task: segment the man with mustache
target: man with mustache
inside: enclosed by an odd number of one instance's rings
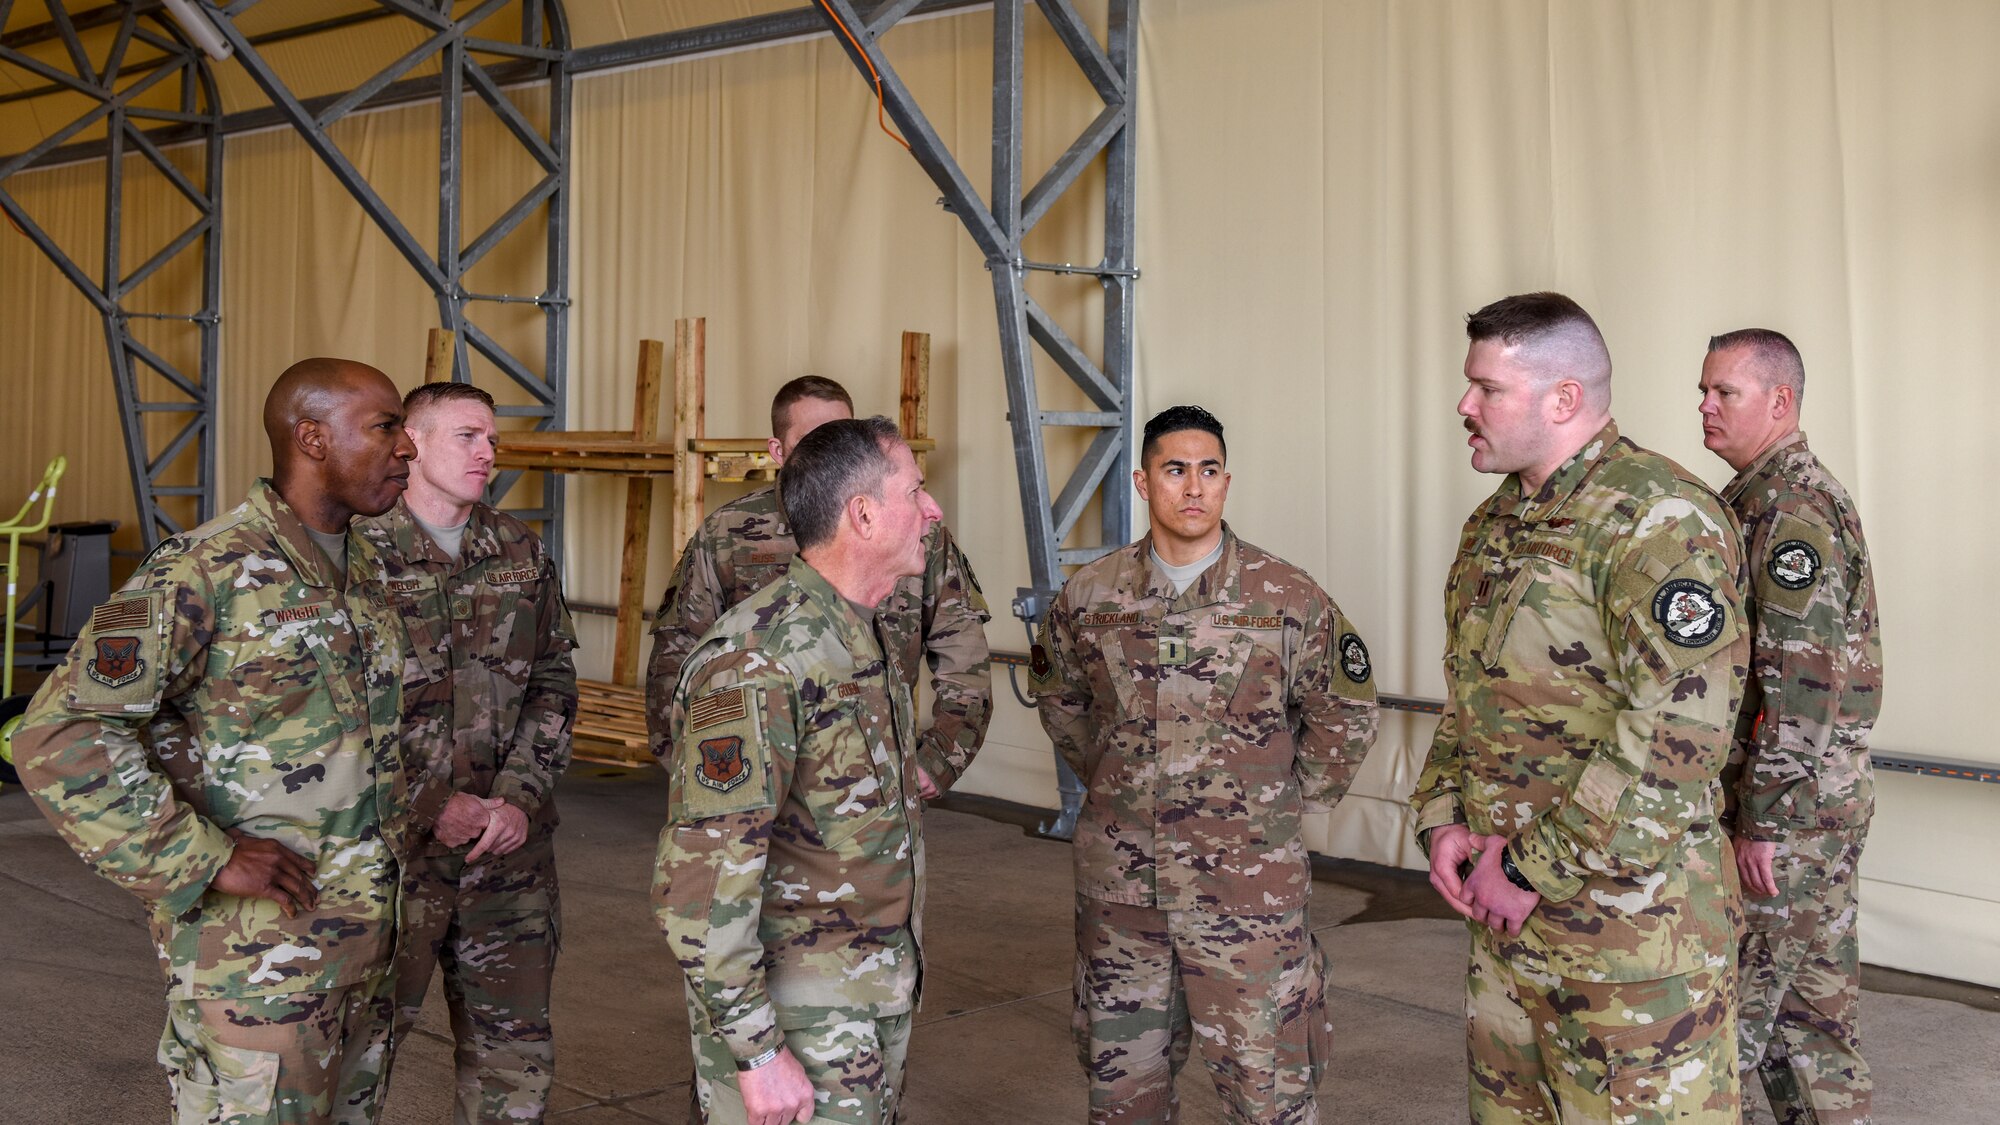
[[[411,448],[395,386],[377,369],[346,360],[307,359],[284,371],[263,407],[275,470],[233,512],[163,542],[119,593],[98,607],[66,661],[38,691],[13,742],[22,781],[67,842],[102,874],[145,901],[167,983],[169,1017],[157,1054],[169,1077],[177,1123],[372,1123],[387,1070],[393,1008],[389,987],[406,787],[397,751],[402,632],[383,606],[365,543],[349,534],[350,517],[384,512],[404,489]]]
[[[921,924],[924,884],[920,756],[910,684],[893,666],[895,639],[884,616],[902,581],[925,570],[927,533],[942,518],[911,453],[888,418],[828,420],[798,441],[779,476],[785,518],[800,552],[779,579],[723,615],[692,650],[671,699],[668,824],[660,837],[654,890],[657,916],[686,980],[698,1113],[710,1125],[778,1125],[807,1121],[889,1125],[897,1121],[909,1036],[922,978]]]
[[[1538,292],[1499,300],[1467,317],[1466,389],[1459,404],[1477,470],[1506,478],[1467,522],[1445,591],[1447,704],[1412,800],[1436,890],[1473,924],[1467,998],[1470,1112],[1473,1122],[1698,1122],[1735,1125],[1740,1103],[1734,1052],[1736,888],[1720,826],[1720,777],[1744,683],[1748,652],[1740,539],[1726,507],[1696,476],[1622,437],[1611,415],[1611,359],[1593,319],[1565,295]]]
[[[403,670],[404,758],[411,771],[412,808],[396,991],[398,1040],[408,1034],[420,1014],[433,969],[440,967],[457,1051],[457,1125],[539,1121],[545,1116],[555,1057],[549,1002],[560,931],[553,835],[557,820],[552,790],[568,763],[578,695],[571,656],[576,641],[555,565],[539,538],[524,523],[482,502],[498,443],[492,397],[468,383],[436,382],[415,387],[403,400],[406,424],[417,451],[408,492],[389,512],[356,525],[379,561],[381,582],[410,642]]]
[[[1324,1008],[1328,961],[1306,925],[1311,873],[1300,829],[1304,813],[1329,810],[1345,794],[1377,734],[1378,715],[1368,647],[1331,599],[1305,572],[1238,538],[1222,518],[1229,483],[1222,423],[1198,406],[1176,406],[1148,421],[1134,484],[1150,509],[1149,535],[1077,571],[1060,592],[1031,651],[1031,682],[1045,730],[1088,788],[1074,839],[1078,950],[1074,1022],[1079,1056],[1088,1074],[1090,1122],[1167,1125],[1178,1116],[1174,1080],[1194,1039],[1232,1123],[1306,1125],[1320,1120],[1315,1091],[1328,1060],[1331,1028]]]
[[[1745,890],[1746,931],[1739,950],[1742,984],[1739,1067],[1760,1076],[1779,1125],[1853,1125],[1869,1120],[1873,1084],[1859,1042],[1858,864],[1873,807],[1872,767],[1866,741],[1880,709],[1883,678],[1879,617],[1868,550],[1853,500],[1812,451],[1798,425],[1806,375],[1796,345],[1775,330],[1745,329],[1712,338],[1700,381],[1704,444],[1737,471],[1722,493],[1742,521],[1752,573],[1753,641],[1750,684],[1725,782],[1737,864]]]

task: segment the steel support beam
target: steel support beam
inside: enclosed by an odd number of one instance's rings
[[[299,134],[435,295],[440,325],[454,334],[453,380],[471,382],[475,352],[530,395],[531,405],[502,408],[507,416],[533,418],[537,429],[563,429],[566,417],[570,163],[570,52],[567,22],[560,0],[486,0],[462,14],[406,0],[377,0],[384,14],[410,19],[429,33],[426,39],[350,92],[308,103],[295,96],[235,20],[258,0],[243,0],[209,15],[281,119]],[[398,95],[427,94],[439,104],[439,177],[436,246],[424,247],[335,142],[330,130],[347,115]],[[474,303],[524,303],[523,299],[487,297],[467,290],[466,275],[480,259],[537,214],[546,218],[543,240],[547,262],[541,294],[525,299],[543,313],[539,361],[513,353],[480,325],[471,308]],[[545,174],[491,225],[467,242],[463,223],[465,110],[474,96],[490,110]],[[542,473],[542,495],[529,501],[551,553],[562,554],[564,499],[560,478]],[[548,87],[548,127],[539,130],[508,100],[500,87],[525,81]],[[478,36],[476,28],[511,8],[520,14],[520,43],[502,43]],[[523,474],[501,473],[488,488],[494,503],[507,494]],[[403,75],[435,59],[439,74],[433,79],[403,80]],[[490,69],[475,56],[483,53],[513,60]]]
[[[1060,568],[1096,557],[1128,541],[1131,521],[1132,309],[1135,170],[1133,126],[1137,0],[1110,0],[1107,42],[1100,44],[1070,0],[1033,0],[1105,107],[1024,196],[1022,139],[1027,0],[995,0],[991,200],[981,198],[896,72],[880,41],[901,16],[930,7],[901,0],[882,0],[865,11],[853,0],[815,0],[819,15],[883,103],[911,150],[986,258],[992,277],[1018,484],[1025,518],[1032,581],[1012,603],[1015,614],[1031,624],[1042,619],[1064,579]],[[1098,265],[1051,267],[1024,258],[1022,238],[1101,156],[1104,161],[1104,250]],[[1097,277],[1103,289],[1101,358],[1093,360],[1026,290],[1030,271],[1049,270]],[[1092,410],[1043,410],[1035,369],[1037,348],[1074,383]],[[1057,492],[1044,433],[1047,427],[1082,428],[1093,432],[1090,446]],[[1102,508],[1095,544],[1065,547],[1093,493]]]
[[[220,101],[206,60],[152,2],[131,2],[71,11],[68,0],[47,0],[48,22],[0,35],[0,60],[48,79],[58,88],[89,96],[95,104],[29,151],[0,160],[0,208],[97,311],[101,319],[142,542],[146,547],[211,517],[216,509],[214,406],[218,355],[222,154]],[[13,196],[7,180],[31,168],[70,137],[101,123],[104,127],[105,193],[101,269],[95,277],[68,254]],[[123,204],[128,173],[146,167],[158,173],[194,210],[196,218],[173,239],[135,265],[128,243]],[[178,83],[177,117],[186,139],[202,144],[200,171],[191,176],[169,160],[137,126],[159,111],[135,106],[137,99],[165,83]],[[161,268],[198,253],[199,281],[179,294],[179,309],[160,308],[160,292],[137,293]],[[70,70],[23,55],[20,49],[49,41],[61,41]],[[82,37],[84,30],[115,26],[102,65],[92,63]],[[146,422],[154,414],[182,419],[158,441]],[[127,64],[135,40],[160,55]],[[155,323],[145,344],[133,333],[134,322]]]

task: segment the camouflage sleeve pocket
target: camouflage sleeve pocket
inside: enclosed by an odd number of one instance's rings
[[[164,593],[156,588],[121,594],[96,607],[70,655],[68,708],[75,712],[149,714],[157,710],[164,681],[163,669],[166,629]]]
[[[1803,617],[1823,579],[1822,570],[1836,558],[1836,546],[1832,535],[1824,526],[1788,513],[1781,513],[1774,522],[1765,548],[1753,564],[1756,568],[1753,583],[1758,604],[1796,618]]]
[[[677,740],[680,789],[687,822],[772,806],[774,801],[767,749],[763,742],[760,719],[762,702],[760,688],[754,684],[738,684],[705,693],[688,704],[684,738]]]

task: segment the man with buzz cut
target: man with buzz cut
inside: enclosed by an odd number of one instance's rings
[[[1346,793],[1376,737],[1379,714],[1367,645],[1330,597],[1302,570],[1238,538],[1222,518],[1230,483],[1222,423],[1198,406],[1176,406],[1148,421],[1134,482],[1152,517],[1149,535],[1082,568],[1066,584],[1043,622],[1031,655],[1031,680],[1044,728],[1087,788],[1074,840],[1078,948],[1074,1021],[1093,1123],[1164,1125],[1177,1119],[1175,1077],[1194,1039],[1232,1123],[1303,1125],[1321,1120],[1315,1093],[1329,1058],[1331,1027],[1325,1008],[1328,962],[1306,922],[1311,873],[1300,824],[1305,813],[1327,811]]]
[[[932,723],[920,735],[919,774],[924,798],[936,798],[964,773],[982,742],[992,713],[990,658],[984,627],[991,615],[972,569],[944,523],[938,522],[925,539],[925,564],[920,573],[902,581],[882,609],[881,622],[896,672],[914,691],[925,659],[932,670]],[[784,576],[800,550],[774,484],[754,491],[711,512],[685,548],[656,616],[647,679],[648,722],[653,752],[663,764],[671,759],[670,722],[673,689],[696,642],[730,609]],[[773,398],[768,451],[781,468],[802,439],[826,421],[853,418],[852,398],[838,382],[811,374],[788,381]]]
[[[1873,807],[1872,766],[1866,742],[1882,703],[1882,651],[1872,570],[1860,519],[1851,497],[1811,450],[1799,425],[1806,373],[1793,341],[1773,330],[1746,329],[1711,338],[1700,381],[1704,444],[1737,472],[1722,494],[1740,519],[1747,541],[1754,631],[1748,692],[1726,781],[1737,866],[1744,886],[1746,926],[1739,952],[1742,986],[1738,1066],[1760,1077],[1779,1125],[1857,1125],[1870,1119],[1872,1083],[1859,1038],[1858,864]]]
[[[887,1125],[898,1120],[909,1035],[923,974],[921,930],[925,862],[919,753],[909,684],[894,671],[884,609],[899,584],[926,566],[926,533],[940,518],[910,451],[887,418],[829,420],[798,442],[780,473],[786,517],[800,552],[782,577],[723,615],[691,652],[672,698],[667,826],[660,837],[654,892],[660,924],[686,979],[698,1118],[712,1125],[774,1125],[805,1121]]]
[[[1411,801],[1435,888],[1471,925],[1466,997],[1470,1116],[1475,1123],[1736,1123],[1740,1102],[1734,1052],[1736,891],[1721,827],[1720,777],[1743,688],[1748,651],[1740,538],[1725,504],[1690,472],[1622,437],[1611,415],[1611,360],[1595,321],[1571,298],[1546,292],[1502,298],[1467,317],[1466,389],[1458,404],[1476,470],[1505,478],[1466,523],[1445,590],[1447,703]]]
[[[554,564],[534,531],[481,500],[493,470],[497,436],[492,397],[468,383],[436,382],[417,386],[403,399],[406,424],[417,451],[408,491],[391,510],[356,527],[373,547],[387,596],[409,640],[403,671],[404,755],[410,770],[413,807],[396,986],[398,1040],[408,1035],[420,1014],[433,970],[440,969],[456,1051],[456,1125],[543,1121],[556,1060],[549,1001],[560,932],[553,833],[558,821],[552,791],[568,762],[577,693],[571,655],[575,637]]]
[[[398,747],[402,634],[383,608],[365,542],[350,531],[351,518],[384,512],[403,490],[412,451],[394,383],[373,367],[344,359],[305,359],[280,374],[263,404],[273,469],[232,512],[162,542],[121,590],[97,607],[68,657],[36,694],[12,742],[21,781],[66,842],[100,873],[144,902],[166,984],[168,1019],[156,1057],[169,1076],[176,1125],[364,1125],[378,1120],[393,1018],[391,972],[407,789]]]

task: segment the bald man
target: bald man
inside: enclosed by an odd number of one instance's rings
[[[1736,1125],[1740,1097],[1735,1065],[1735,879],[1719,825],[1720,785],[1749,656],[1741,540],[1724,503],[1689,471],[1621,436],[1611,414],[1611,360],[1595,322],[1575,301],[1554,292],[1507,297],[1470,315],[1461,414],[1475,470],[1506,478],[1467,522],[1445,590],[1447,703],[1412,801],[1435,888],[1469,922],[1471,948],[1466,1000],[1472,1122],[1695,1122]]]
[[[121,591],[99,607],[67,658],[35,696],[13,743],[23,783],[69,845],[103,875],[145,903],[166,979],[169,1016],[157,1057],[168,1072],[175,1123],[372,1123],[386,1071],[393,1009],[389,983],[405,794],[397,753],[403,636],[386,609],[364,541],[347,535],[352,516],[380,514],[402,493],[414,449],[404,431],[400,395],[382,372],[355,362],[313,358],[282,373],[264,405],[275,470],[231,513],[161,543]]]

